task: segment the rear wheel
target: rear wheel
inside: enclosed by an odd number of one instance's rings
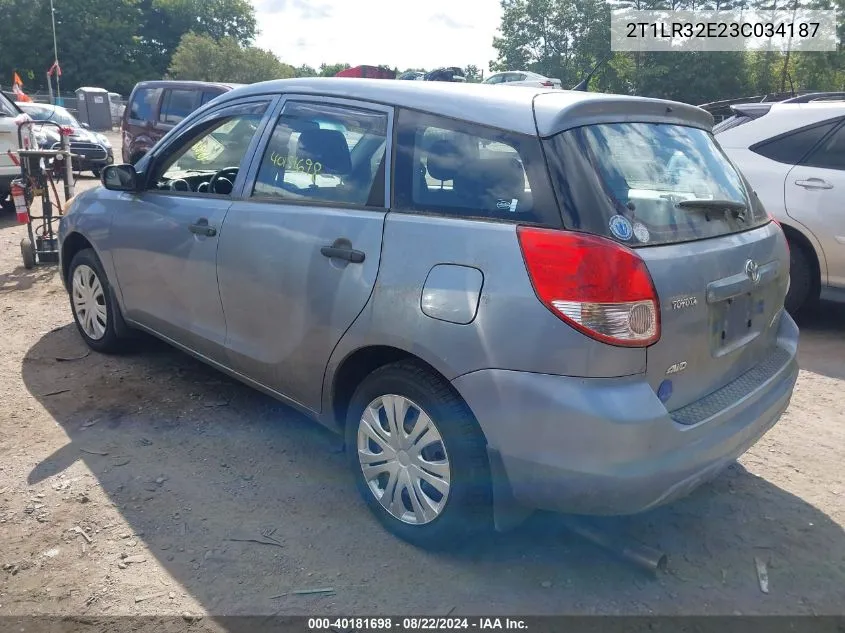
[[[402,539],[421,547],[438,548],[457,545],[467,537],[491,526],[490,481],[484,437],[467,406],[443,378],[415,362],[404,361],[379,368],[368,376],[357,389],[349,405],[346,429],[347,453],[359,491],[370,509],[385,528]]]
[[[790,286],[785,301],[786,310],[794,316],[811,303],[814,286],[812,270],[809,258],[803,246],[790,240]]]

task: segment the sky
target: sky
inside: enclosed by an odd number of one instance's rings
[[[307,64],[317,68],[322,63],[346,62],[353,66],[361,64],[397,66],[400,70],[416,67],[430,69],[446,66],[466,66],[472,64],[488,73],[488,63],[496,57],[492,44],[501,18],[500,0],[428,0],[412,3],[404,0],[251,0],[256,9],[258,25],[261,32],[255,45],[273,51],[283,62],[296,66]]]

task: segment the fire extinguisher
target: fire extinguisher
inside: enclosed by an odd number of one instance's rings
[[[23,224],[29,224],[29,219],[28,208],[26,203],[24,186],[14,181],[11,186],[11,194],[14,201],[18,223]]]

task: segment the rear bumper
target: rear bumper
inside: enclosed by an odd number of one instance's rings
[[[779,327],[777,346],[785,352],[783,365],[759,386],[697,424],[685,425],[675,422],[642,376],[607,379],[586,379],[500,370],[483,370],[462,376],[452,381],[475,414],[487,438],[489,449],[499,470],[506,495],[525,507],[581,514],[610,515],[638,513],[682,497],[713,477],[748,449],[775,424],[789,404],[798,373],[797,358],[798,328],[785,311]]]

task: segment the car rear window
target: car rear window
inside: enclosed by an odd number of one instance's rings
[[[756,197],[752,197],[744,181],[708,132],[700,129],[678,125],[650,123],[617,123],[590,125],[563,132],[544,141],[553,185],[557,191],[566,227],[612,238],[632,246],[667,244],[710,238],[739,232],[765,224],[769,219]]]
[[[129,108],[129,118],[133,120],[147,121],[154,120],[156,107],[161,96],[162,88],[144,88],[136,90],[132,98]]]

